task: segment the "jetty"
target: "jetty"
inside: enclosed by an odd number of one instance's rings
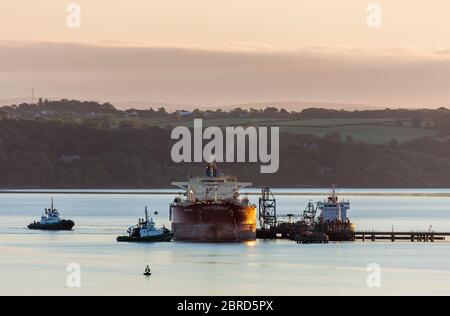
[[[278,214],[276,199],[270,188],[262,188],[262,193],[259,202],[258,216],[260,225],[256,232],[257,239],[286,239],[293,240],[300,244],[322,243],[350,241],[369,241],[373,242],[378,241],[396,241],[425,242],[446,241],[446,237],[450,237],[450,232],[437,231],[433,231],[431,225],[428,230],[418,231],[395,231],[393,227],[391,231],[380,231],[370,230],[366,231],[356,230],[348,215],[348,211],[350,208],[350,201],[339,199],[336,193],[335,186],[332,186],[328,199],[314,203],[310,201],[301,215],[290,214],[282,215]]]
[[[423,242],[445,241],[446,237],[450,237],[450,232],[436,232],[432,231],[420,232],[410,231],[412,232],[401,231],[397,232],[393,231],[387,232],[389,231],[355,231],[355,240],[359,240],[364,242],[369,241],[374,242],[378,240],[389,240],[393,242],[398,241]]]

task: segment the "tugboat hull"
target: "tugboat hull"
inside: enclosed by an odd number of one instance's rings
[[[48,230],[55,231],[70,230],[74,227],[75,223],[73,221],[69,220],[63,220],[58,223],[50,224],[42,224],[38,222],[36,223],[32,223],[28,225],[28,228],[32,230]]]
[[[256,239],[256,207],[252,205],[250,206],[245,206],[237,204],[207,203],[199,203],[190,205],[171,205],[172,223],[172,229],[175,241],[208,242],[239,242],[252,241]]]
[[[173,236],[172,232],[168,232],[158,236],[141,237],[135,236],[121,236],[117,237],[117,241],[120,242],[169,242],[172,240]]]

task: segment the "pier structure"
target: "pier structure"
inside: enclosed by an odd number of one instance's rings
[[[397,231],[399,232],[391,231],[378,231],[380,232],[372,231],[355,231],[355,240],[368,241],[374,242],[378,240],[389,240],[393,242],[398,241],[423,242],[445,241],[446,237],[450,237],[450,232],[436,232],[432,231],[422,232],[413,232]]]
[[[264,229],[274,229],[277,225],[277,217],[276,204],[276,200],[271,191],[267,186],[261,190],[261,196],[259,199],[258,218],[259,216],[260,227]]]
[[[391,241],[426,242],[445,241],[446,237],[450,237],[450,232],[436,232],[432,230],[432,226],[430,226],[428,231],[395,231],[393,227],[391,231],[356,231],[354,224],[350,222],[347,211],[350,207],[350,202],[338,199],[335,188],[333,185],[330,195],[326,201],[314,203],[310,200],[302,214],[296,216],[293,214],[281,215],[277,213],[276,200],[270,189],[263,187],[259,201],[259,220],[260,226],[256,232],[256,238],[261,239],[286,239],[293,240],[300,244],[321,243],[349,241],[368,241],[372,242],[379,241]]]

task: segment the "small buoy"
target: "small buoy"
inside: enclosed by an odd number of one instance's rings
[[[145,276],[150,276],[151,274],[151,272],[149,267],[148,264],[145,270],[144,275]]]

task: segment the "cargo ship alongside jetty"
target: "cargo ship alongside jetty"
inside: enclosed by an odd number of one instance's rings
[[[350,206],[350,201],[346,200],[340,199],[336,193],[336,187],[332,186],[329,197],[323,201],[317,202],[317,210],[320,211],[320,215],[315,223],[313,228],[316,232],[325,233],[331,241],[353,241],[354,239],[355,225],[350,220],[348,213]]]
[[[350,201],[341,199],[337,196],[335,186],[332,186],[329,197],[325,200],[314,203],[310,201],[298,220],[292,220],[296,215],[290,214],[283,216],[278,215],[276,209],[276,200],[269,188],[263,188],[261,197],[259,201],[259,213],[260,227],[257,232],[257,237],[263,239],[267,238],[272,239],[278,238],[291,239],[301,243],[326,243],[330,241],[355,241],[355,227],[348,215],[348,211],[350,208]],[[280,220],[281,217],[288,217],[287,221]]]
[[[240,198],[240,189],[250,186],[252,183],[239,183],[235,177],[219,175],[215,163],[207,164],[205,177],[192,177],[186,182],[175,182],[171,184],[184,190],[183,196],[177,197],[170,206],[170,219],[172,223],[172,232],[176,241],[211,242],[240,242],[256,240],[256,205],[252,204],[247,197]]]

